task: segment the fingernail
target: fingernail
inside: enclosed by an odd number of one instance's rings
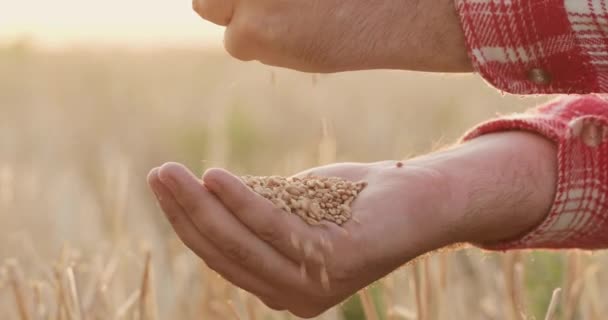
[[[159,202],[163,200],[161,195],[159,194],[155,191],[154,192],[154,193],[156,197]]]
[[[162,199],[160,195],[156,189],[157,189],[157,187],[155,183],[151,183],[153,184],[150,184],[149,189],[151,190],[154,195],[156,199],[160,201]]]

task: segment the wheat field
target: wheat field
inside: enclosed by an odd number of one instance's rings
[[[112,48],[75,48],[43,52],[20,43],[0,48],[0,319],[209,319],[276,320],[296,317],[266,309],[260,302],[213,274],[177,240],[146,188],[145,177],[149,169],[166,161],[180,161],[199,173],[210,166],[222,166],[240,174],[287,175],[312,166],[335,161],[372,161],[410,157],[454,142],[466,129],[497,114],[519,112],[549,98],[505,96],[472,75],[445,75],[388,71],[361,72],[330,75],[311,75],[235,61],[219,51],[187,49],[131,50]],[[434,253],[404,267],[319,318],[328,320],[469,319],[546,319],[563,319],[607,319],[608,313],[605,297],[608,293],[608,255],[578,251],[489,253],[472,248]],[[553,291],[560,287],[551,306]]]

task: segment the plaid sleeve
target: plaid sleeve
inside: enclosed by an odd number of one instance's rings
[[[536,109],[529,113],[499,118],[480,125],[466,134],[463,140],[469,140],[484,134],[509,130],[525,130],[538,133],[554,141],[558,147],[558,176],[556,194],[552,207],[545,220],[533,230],[517,239],[482,247],[493,250],[536,248],[572,248],[591,249],[608,248],[608,101],[608,97],[592,96],[569,96],[551,102]]]
[[[608,93],[608,2],[604,0],[515,0],[508,1],[494,0],[455,0],[461,20],[470,57],[474,67],[490,84],[504,91],[519,94],[560,93]]]

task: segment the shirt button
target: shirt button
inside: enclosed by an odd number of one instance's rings
[[[551,77],[549,73],[543,69],[538,68],[534,68],[530,70],[529,69],[527,76],[528,76],[528,80],[536,84],[541,85],[546,85],[550,84],[551,80]]]
[[[593,148],[597,147],[604,142],[608,135],[608,128],[601,123],[596,119],[592,117],[582,117],[574,120],[569,123],[570,131],[572,136],[581,139],[583,143],[589,147]]]

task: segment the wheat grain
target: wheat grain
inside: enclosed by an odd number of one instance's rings
[[[366,182],[353,182],[335,177],[316,177],[312,176],[299,178],[295,177],[288,178],[276,176],[263,177],[245,176],[241,178],[250,189],[269,200],[278,208],[288,213],[297,215],[309,224],[314,225],[327,221],[342,225],[353,218],[351,205],[358,195],[366,186]]]

